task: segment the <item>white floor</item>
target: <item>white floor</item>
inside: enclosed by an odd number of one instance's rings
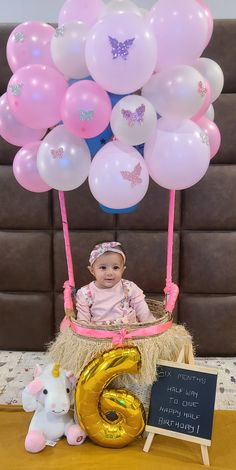
[[[33,370],[36,364],[43,366],[47,364],[49,361],[47,354],[40,352],[24,352],[0,351],[0,404],[21,404],[21,395],[23,388],[33,379]],[[218,369],[218,377],[215,409],[236,409],[236,358],[197,358],[195,362],[199,365],[206,367],[212,367]]]

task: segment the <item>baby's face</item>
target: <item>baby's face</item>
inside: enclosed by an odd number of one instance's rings
[[[95,261],[93,265],[89,269],[95,278],[95,285],[99,288],[110,288],[115,286],[121,279],[123,273],[125,269],[123,257],[118,253],[110,252],[106,252]]]

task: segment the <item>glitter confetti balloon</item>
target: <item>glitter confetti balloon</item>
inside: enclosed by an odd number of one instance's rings
[[[89,34],[86,45],[85,54],[87,65],[90,72],[95,81],[101,85],[107,91],[118,94],[124,94],[133,92],[142,87],[152,75],[155,66],[157,49],[156,41],[154,35],[143,18],[131,12],[125,12],[121,13],[112,13],[103,17],[99,22],[94,25]]]

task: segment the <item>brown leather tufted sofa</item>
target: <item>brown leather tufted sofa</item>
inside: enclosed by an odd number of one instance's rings
[[[199,355],[213,356],[236,355],[236,143],[236,64],[235,57],[236,31],[236,20],[215,20],[214,37],[203,55],[217,61],[225,73],[225,84],[223,93],[215,104],[216,120],[222,135],[222,146],[204,178],[195,186],[177,194],[175,223],[173,279],[180,285],[180,297],[175,313],[176,320],[186,325],[192,334]],[[57,191],[40,194],[29,193],[17,184],[12,173],[12,164],[17,148],[0,139],[0,348],[14,350],[43,350],[46,343],[54,337],[63,316],[62,284],[67,278],[67,273]],[[159,187],[151,181],[148,193],[135,212],[123,216],[103,213],[90,193],[87,183],[76,190],[66,193],[66,198],[76,281],[78,287],[88,282],[90,278],[86,268],[90,248],[95,242],[105,239],[117,239],[124,244],[128,257],[126,276],[134,281],[150,296],[160,299],[165,284],[168,208],[168,191]],[[0,93],[4,94],[11,73],[6,61],[5,45],[14,24],[1,24],[0,29]]]

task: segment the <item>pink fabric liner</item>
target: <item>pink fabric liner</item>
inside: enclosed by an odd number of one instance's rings
[[[157,325],[151,325],[147,327],[143,328],[138,328],[132,332],[128,332],[125,328],[121,328],[121,330],[117,332],[113,331],[105,330],[100,330],[92,329],[84,327],[81,327],[72,322],[68,318],[67,324],[77,335],[98,339],[112,339],[112,345],[119,347],[123,345],[125,339],[131,339],[137,337],[144,337],[157,335],[162,333],[169,329],[172,325],[172,320],[165,323]]]

